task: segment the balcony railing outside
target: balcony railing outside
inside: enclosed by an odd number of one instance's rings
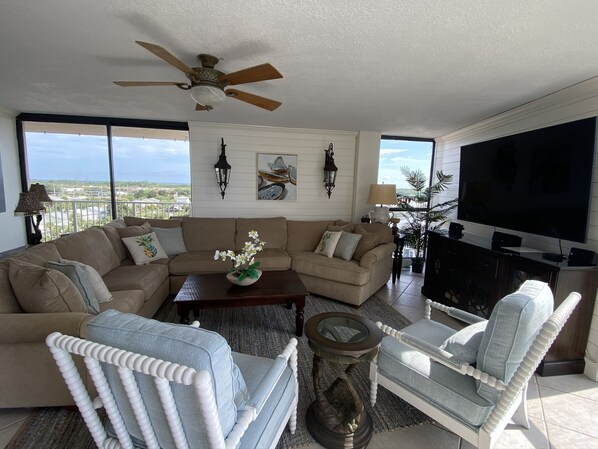
[[[93,226],[101,226],[112,220],[112,203],[108,200],[59,200],[45,204],[46,210],[40,227],[43,233],[44,241],[54,240],[62,234],[80,231]],[[190,216],[190,204],[171,202],[128,202],[116,201],[116,216],[121,218],[127,216],[137,216],[145,218],[162,218],[167,219],[174,216]]]

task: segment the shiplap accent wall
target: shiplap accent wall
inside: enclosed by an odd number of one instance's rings
[[[25,245],[27,242],[24,221],[25,217],[15,217],[13,212],[17,204],[21,190],[21,186],[18,153],[15,125],[15,117],[13,113],[0,110],[0,151],[2,175],[0,182],[3,182],[6,210],[5,212],[0,212],[0,228],[2,231],[0,238],[0,251],[5,251]]]
[[[438,138],[434,165],[436,170],[442,169],[446,173],[454,174],[454,181],[450,189],[439,196],[439,200],[458,197],[460,151],[460,147],[465,145],[590,117],[598,116],[598,76],[591,79],[552,94],[491,118]],[[566,241],[562,241],[563,252],[567,255],[571,246],[598,251],[598,156],[595,156],[595,161],[590,220],[587,244]],[[516,234],[523,237],[523,246],[551,252],[559,252],[558,239],[545,237],[498,228],[495,230]],[[466,232],[491,237],[495,228],[460,220],[464,224]],[[456,211],[452,219],[456,220]]]
[[[353,181],[356,141],[357,132],[317,130],[189,122],[192,188],[192,215],[202,217],[263,217],[284,216],[290,219],[308,220],[327,219],[338,219],[351,220],[353,199]],[[256,162],[258,153],[293,154],[298,155],[297,201],[257,201],[257,181]],[[221,137],[225,140],[227,160],[232,167],[231,181],[223,201],[217,185],[213,166],[219,158]],[[329,200],[323,185],[324,151],[331,142],[334,147],[334,157],[338,170],[336,185]]]

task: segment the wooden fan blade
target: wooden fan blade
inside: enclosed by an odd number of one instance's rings
[[[197,73],[191,68],[177,58],[168,51],[162,47],[157,45],[140,41],[136,41],[137,45],[138,44],[152,53],[183,72],[196,77]]]
[[[131,87],[154,86],[169,86],[173,85],[176,86],[185,83],[175,82],[148,82],[128,81],[116,81],[113,83],[122,87]]]
[[[234,89],[229,89],[225,91],[227,96],[243,101],[262,108],[272,111],[278,108],[281,104],[280,102],[276,101],[252,94]]]
[[[267,80],[282,78],[283,77],[270,63],[260,65],[235,72],[221,75],[220,80],[230,85],[235,85]]]
[[[209,108],[203,105],[196,103],[196,105],[195,110],[198,111],[208,110],[208,111],[212,108]]]

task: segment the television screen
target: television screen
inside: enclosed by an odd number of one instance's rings
[[[503,228],[578,242],[586,243],[591,196],[596,132],[596,119],[595,117],[478,143],[462,146],[460,161],[458,219]]]

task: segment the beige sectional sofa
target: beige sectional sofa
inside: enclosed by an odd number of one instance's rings
[[[357,230],[367,236],[371,247],[360,248],[359,260],[345,260],[313,254],[325,230],[344,225],[344,230],[351,230],[353,226],[339,221],[291,221],[283,217],[251,219],[185,217],[181,219],[159,220],[126,217],[101,227],[92,228],[32,247],[10,258],[44,267],[51,261],[56,262],[62,259],[75,260],[93,267],[100,275],[113,296],[112,301],[99,304],[101,312],[110,308],[151,318],[167,297],[178,292],[189,273],[225,272],[232,266],[230,261],[214,261],[214,250],[239,249],[247,239],[249,230],[257,230],[261,240],[266,242],[265,249],[257,256],[263,270],[295,270],[310,292],[359,306],[388,281],[391,270],[391,254],[395,248],[389,228],[380,224],[364,225]],[[0,358],[3,362],[0,378],[4,390],[0,398],[0,408],[69,405],[72,400],[43,341],[50,332],[57,331],[69,335],[86,337],[85,323],[92,315],[83,312],[27,313],[20,306],[9,279],[9,259],[0,259]],[[123,233],[135,230],[147,221],[154,228],[182,228],[185,252],[145,265],[134,265],[121,239]]]

